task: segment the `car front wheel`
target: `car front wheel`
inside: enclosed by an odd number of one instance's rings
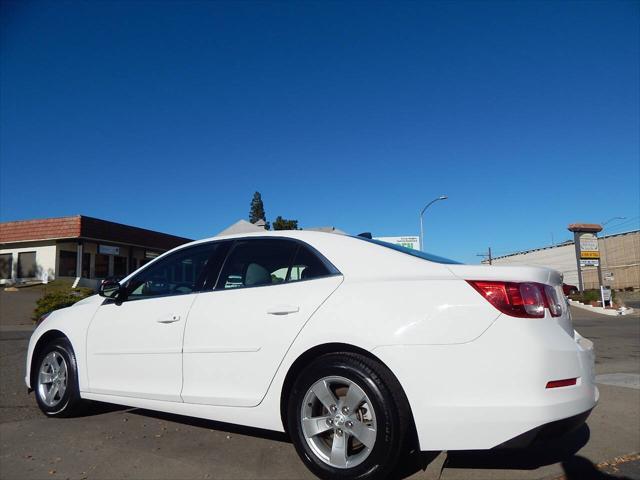
[[[343,353],[325,355],[318,358],[301,373],[295,382],[290,396],[287,413],[288,428],[298,454],[309,469],[322,479],[362,479],[385,478],[393,470],[400,454],[410,415],[396,380],[384,365],[359,354]]]
[[[35,369],[32,382],[39,408],[48,416],[55,417],[66,417],[78,414],[81,410],[82,402],[80,397],[78,385],[76,359],[70,342],[65,338],[59,338],[53,340],[41,349],[34,365]]]

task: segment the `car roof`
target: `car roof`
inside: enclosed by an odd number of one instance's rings
[[[439,273],[449,277],[450,272],[445,265],[428,261],[375,244],[353,236],[326,232],[303,230],[288,230],[268,231],[262,232],[253,232],[211,237],[194,241],[179,247],[174,250],[209,242],[249,238],[288,238],[297,240],[307,243],[327,258],[341,273],[354,277],[378,278],[421,275],[426,273],[435,274]]]

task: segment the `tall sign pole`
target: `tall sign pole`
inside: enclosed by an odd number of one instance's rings
[[[600,254],[598,246],[598,242],[597,233],[602,231],[602,226],[597,224],[570,224],[568,228],[574,235],[574,239],[579,286],[580,293],[584,291],[584,283],[582,267],[597,267],[598,279],[599,286],[602,286],[602,274],[600,262]]]
[[[581,293],[584,291],[584,287],[581,267],[580,256],[579,233],[574,231],[574,236],[575,252],[577,268],[578,280],[579,284],[578,287]]]

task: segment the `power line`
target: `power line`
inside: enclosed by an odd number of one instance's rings
[[[630,224],[639,223],[640,216],[635,216],[627,219],[619,223],[616,223],[609,227],[604,228],[605,231],[609,231],[616,228],[626,225]]]

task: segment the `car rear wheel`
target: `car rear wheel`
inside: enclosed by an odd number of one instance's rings
[[[66,417],[75,415],[81,412],[82,402],[79,392],[77,376],[77,366],[74,352],[69,341],[63,337],[51,341],[40,350],[35,363],[32,383],[38,405],[42,412],[51,417]]]
[[[406,404],[394,377],[383,365],[367,357],[357,354],[345,353],[321,356],[302,372],[295,382],[290,396],[287,414],[288,428],[298,454],[310,470],[321,478],[363,479],[384,478],[393,470],[400,454],[410,415]]]

